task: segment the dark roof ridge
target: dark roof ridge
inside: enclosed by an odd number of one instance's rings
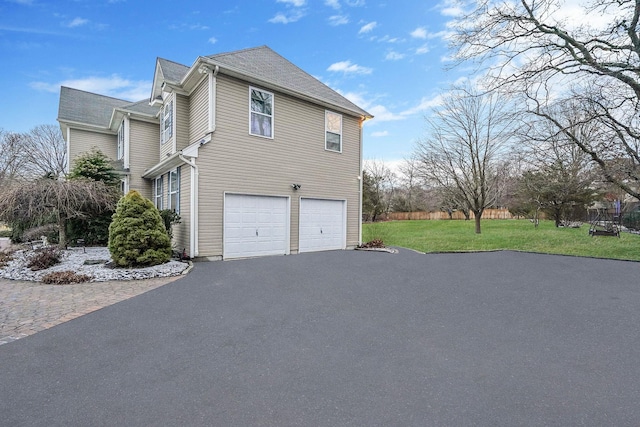
[[[206,55],[205,57],[212,59],[219,57],[238,54],[243,52],[247,52],[249,51],[262,49],[266,48],[270,50],[275,53],[277,53],[267,45],[260,45],[262,46],[258,46],[247,48],[231,51],[219,53],[218,54]]]
[[[186,68],[190,68],[190,66],[185,65],[176,61],[175,61],[161,57],[157,57],[158,60],[161,60],[185,67]]]

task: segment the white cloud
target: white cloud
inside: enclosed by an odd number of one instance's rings
[[[66,86],[81,90],[133,101],[138,101],[148,98],[151,90],[152,81],[136,81],[123,78],[116,74],[106,77],[98,77],[94,76],[81,79],[71,79],[62,81],[57,83],[35,82],[29,84],[34,89],[48,92],[57,93],[61,86]]]
[[[409,34],[414,38],[422,39],[426,39],[427,37],[427,32],[425,28],[423,27],[418,27],[413,31]]]
[[[388,53],[387,54],[385,58],[387,60],[399,60],[404,58],[405,56],[406,55],[393,51],[392,51]]]
[[[441,105],[442,101],[442,95],[438,95],[432,98],[423,97],[418,105],[406,110],[401,112],[400,115],[405,116],[411,116],[417,114],[421,114],[430,109],[431,108]]]
[[[375,21],[373,21],[361,27],[358,33],[359,34],[365,34],[370,32],[377,26],[377,22]]]
[[[191,24],[183,23],[179,23],[181,24],[171,24],[168,28],[171,30],[206,30],[210,29],[210,27],[199,23]]]
[[[305,16],[305,12],[301,10],[296,9],[291,11],[287,14],[280,12],[276,14],[273,18],[269,19],[269,23],[275,23],[286,24],[298,21]]]
[[[70,28],[73,28],[85,25],[89,23],[89,20],[84,18],[76,17],[69,23],[66,26]]]
[[[374,116],[374,122],[383,122],[404,120],[407,118],[401,114],[394,113],[388,110],[387,107],[378,104],[368,107],[364,108]]]
[[[373,70],[370,68],[361,66],[356,64],[352,64],[351,61],[343,61],[332,64],[327,68],[327,71],[348,73],[359,74],[371,74]]]
[[[337,10],[341,8],[341,6],[339,2],[339,0],[325,0],[325,5],[333,8]]]
[[[208,43],[212,44],[216,44],[218,40],[216,39],[218,38],[212,37],[208,39]]]
[[[459,0],[445,0],[440,3],[436,6],[440,11],[441,15],[449,17],[459,17],[463,16],[465,12],[462,2]]]
[[[301,7],[305,5],[306,4],[306,0],[276,0],[277,3],[283,3],[294,6],[295,7]]]
[[[347,16],[341,15],[334,15],[328,18],[329,24],[329,25],[333,26],[337,26],[347,24],[349,23],[349,20]]]
[[[375,131],[377,132],[372,132],[370,135],[373,137],[384,137],[389,136],[389,132],[387,131]]]
[[[380,42],[395,43],[404,41],[396,37],[393,37],[393,38],[388,35],[386,35],[380,38],[377,38],[377,41]]]
[[[419,55],[428,53],[430,50],[429,46],[426,44],[425,44],[420,47],[416,49],[415,53]]]
[[[366,0],[344,0],[344,3],[348,5],[348,6],[355,7],[364,6],[366,2],[364,1]]]

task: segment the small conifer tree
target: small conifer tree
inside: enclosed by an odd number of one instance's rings
[[[104,182],[107,186],[114,189],[114,194],[117,194],[114,204],[122,194],[120,190],[121,177],[116,171],[110,159],[103,153],[99,150],[94,149],[77,157],[74,161],[73,166],[69,173],[68,178],[72,180],[85,179]],[[113,211],[108,211],[103,213],[89,215],[83,218],[75,218],[70,220],[68,224],[68,238],[73,242],[79,239],[83,239],[85,243],[90,245],[99,244],[103,245],[107,243],[108,239],[109,226],[111,222]]]
[[[168,261],[171,256],[171,243],[166,231],[163,221],[158,211],[150,200],[144,198],[136,191],[132,190],[119,201],[109,229],[109,241],[108,246],[113,262],[118,266],[122,267],[158,265]]]

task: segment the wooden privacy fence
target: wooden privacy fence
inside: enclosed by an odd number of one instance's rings
[[[390,220],[445,220],[450,219],[448,212],[437,211],[435,212],[394,212],[384,215],[382,215],[383,219]],[[510,213],[508,209],[486,209],[482,215],[482,219],[514,219],[514,216]],[[460,220],[464,220],[465,218],[464,214],[460,211],[456,211],[452,213],[451,219]],[[474,218],[472,211],[470,214],[470,219]]]

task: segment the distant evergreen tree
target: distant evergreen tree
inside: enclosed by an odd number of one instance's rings
[[[99,150],[95,149],[76,158],[73,167],[68,175],[69,179],[85,179],[104,182],[108,187],[119,188],[120,182],[120,175],[115,171],[109,158]],[[69,222],[68,232],[69,240],[73,242],[79,239],[83,239],[85,243],[90,245],[99,244],[106,244],[109,237],[109,226],[111,222],[113,211],[109,211],[98,215],[94,215],[87,218],[82,218],[74,219]]]
[[[103,153],[99,150],[95,149],[91,151],[79,156],[75,159],[73,167],[70,172],[68,178],[73,179],[84,178],[96,181],[101,181],[110,186],[118,186],[120,183],[120,177],[113,167],[110,159]]]

